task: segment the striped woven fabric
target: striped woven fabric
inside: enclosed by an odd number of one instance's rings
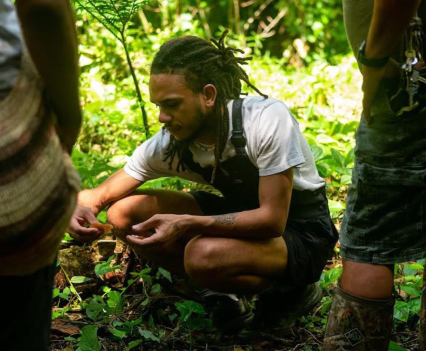
[[[22,59],[21,70],[18,80],[10,94],[0,104],[0,275],[17,275],[28,274],[53,262],[59,245],[75,206],[76,194],[79,189],[79,178],[67,153],[63,151],[54,127],[55,117],[45,99],[43,87],[35,68],[25,49]]]

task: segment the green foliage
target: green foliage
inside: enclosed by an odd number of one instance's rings
[[[78,344],[78,348],[77,351],[100,351],[101,347],[97,337],[97,332],[98,328],[96,326],[92,325],[87,325],[82,328],[81,333],[81,337]]]
[[[78,284],[80,284],[85,283],[91,281],[91,279],[83,276],[74,276],[70,279],[71,283]]]
[[[172,278],[170,272],[169,272],[166,270],[160,267],[159,268],[157,278],[157,280],[160,276],[160,275],[167,279],[171,284],[172,282]]]
[[[138,328],[138,330],[140,334],[145,340],[149,340],[157,342],[160,342],[160,338],[154,335],[154,333],[148,330],[142,329],[143,328]]]
[[[71,292],[70,288],[66,287],[61,291],[60,289],[55,288],[53,291],[53,298],[58,297],[62,298],[63,299],[69,301]]]
[[[310,63],[324,58],[335,63],[335,60],[338,55],[349,53],[343,21],[342,1],[338,0],[329,0],[320,2],[312,0],[281,0],[274,2],[276,10],[287,9],[287,12],[283,19],[284,25],[286,29],[286,38],[282,44],[290,49],[287,55],[291,56],[298,55],[301,60]]]
[[[203,305],[193,301],[187,300],[182,303],[176,303],[175,305],[181,315],[181,321],[184,326],[191,330],[195,330],[209,325],[211,321],[204,319],[205,311]]]
[[[101,262],[95,266],[95,273],[98,278],[102,275],[105,275],[106,273],[113,272],[117,269],[121,269],[120,265],[115,265],[111,266],[112,260],[113,260],[115,256],[113,255],[109,257],[107,261]]]
[[[333,268],[327,271],[322,273],[321,277],[319,282],[322,289],[326,289],[340,277],[342,272],[342,267],[336,267],[338,268]]]
[[[410,351],[406,349],[401,347],[396,343],[392,341],[391,340],[388,351]]]
[[[234,1],[168,0],[150,1],[147,7],[139,0],[112,1],[98,0],[75,0],[79,5],[77,15],[80,44],[81,92],[84,115],[84,125],[72,158],[81,176],[84,189],[95,187],[124,165],[135,149],[146,140],[146,125],[141,121],[139,107],[145,109],[150,130],[156,133],[160,128],[155,107],[148,102],[149,64],[161,44],[173,37],[190,34],[208,38],[212,35],[216,36],[226,27],[234,29],[228,44],[244,49],[246,54],[254,54],[254,58],[246,68],[252,82],[263,92],[286,103],[297,120],[311,148],[319,172],[326,180],[330,209],[336,224],[340,223],[345,207],[345,195],[350,184],[354,158],[354,136],[361,108],[360,76],[353,56],[344,56],[348,51],[341,16],[341,4],[336,0],[329,0],[320,3],[309,0],[251,1],[243,7],[240,1],[238,17]],[[97,265],[95,271],[100,291],[80,303],[73,285],[88,282],[85,277],[70,277],[68,287],[54,290],[55,304],[54,317],[62,316],[73,309],[84,310],[89,321],[95,324],[84,328],[78,345],[80,350],[97,350],[97,327],[102,330],[102,337],[118,343],[126,350],[148,348],[164,341],[169,330],[175,335],[182,331],[191,338],[202,329],[211,327],[211,321],[206,319],[203,306],[193,301],[184,301],[160,307],[158,302],[165,298],[160,279],[172,280],[169,272],[161,268],[155,270],[143,267],[122,285],[109,282],[104,275],[120,269],[112,255],[108,260]],[[395,310],[395,327],[418,321],[423,268],[424,261],[397,266],[396,277],[397,304]],[[324,272],[320,281],[325,296],[320,307],[309,316],[301,319],[302,325],[310,330],[324,328],[333,292],[342,269],[338,267]],[[162,178],[144,184],[144,188],[188,190],[199,189],[199,185],[180,179]],[[390,350],[405,350],[393,342]],[[99,219],[105,222],[105,212],[101,212]],[[134,91],[140,88],[140,98]],[[283,16],[274,23],[284,9]]]
[[[142,9],[142,7],[148,2],[145,0],[127,0],[123,1],[109,0],[75,0],[81,9],[83,9],[95,18],[119,40],[123,40],[122,36],[126,29],[129,23],[137,12]]]

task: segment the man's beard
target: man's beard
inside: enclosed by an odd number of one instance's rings
[[[203,112],[199,106],[197,109],[197,113],[199,117],[200,123],[199,127],[189,136],[183,140],[180,141],[190,144],[188,143],[190,143],[194,141],[203,133],[211,128],[209,117],[209,115]]]

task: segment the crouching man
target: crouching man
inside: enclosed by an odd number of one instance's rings
[[[309,311],[322,298],[321,289],[315,284],[332,252],[338,236],[329,214],[323,179],[319,177],[309,146],[299,130],[297,122],[284,103],[261,94],[250,82],[241,65],[247,60],[233,55],[239,50],[224,46],[225,32],[217,43],[190,36],[176,38],[165,43],[156,55],[151,66],[150,99],[159,109],[159,120],[164,126],[157,134],[139,147],[124,168],[113,175],[97,188],[80,192],[79,206],[71,223],[70,233],[77,239],[90,242],[101,234],[97,229],[86,228],[86,224],[96,221],[96,215],[109,204],[108,220],[116,229],[116,234],[145,258],[191,281],[195,286],[205,288],[209,297],[220,299],[228,314],[223,320],[213,319],[225,329],[237,329],[252,321],[253,315],[234,294],[252,294],[261,292],[257,312],[256,323],[271,322],[271,317],[260,319],[273,309],[273,314],[286,323]],[[210,184],[222,193],[224,197],[203,191],[185,192],[162,190],[136,190],[144,182],[164,176],[172,177],[176,176],[203,184]],[[240,99],[242,81],[263,96]]]

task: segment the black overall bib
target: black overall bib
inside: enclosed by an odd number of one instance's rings
[[[331,255],[338,236],[337,232],[330,218],[327,200],[324,187],[313,191],[299,191],[293,189],[286,227],[283,237],[287,245],[288,251],[288,270],[285,281],[294,280],[294,284],[304,285],[318,280],[324,266]],[[185,165],[194,172],[202,175],[204,179],[223,194],[223,198],[218,196],[200,191],[191,193],[198,202],[205,215],[214,215],[251,210],[259,208],[259,170],[250,160],[245,150],[246,140],[243,134],[243,122],[242,109],[243,99],[238,99],[233,102],[232,118],[233,126],[231,141],[237,151],[235,156],[223,162],[217,169],[214,181],[210,183],[213,167],[209,166],[204,168],[193,160],[192,154],[188,149],[182,156]]]

